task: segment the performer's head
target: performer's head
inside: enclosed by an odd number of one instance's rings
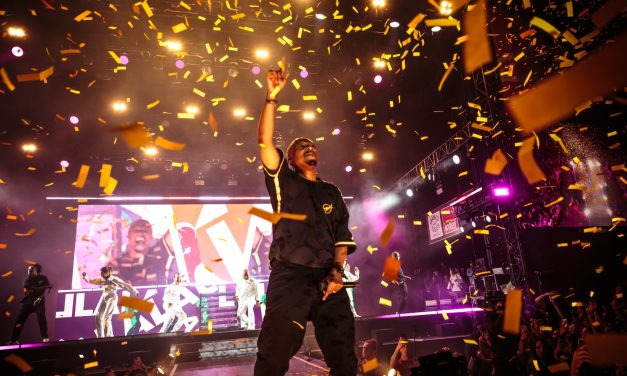
[[[393,252],[392,252],[391,256],[395,259],[400,261],[400,253],[396,251],[395,251]]]
[[[180,284],[180,283],[182,279],[181,274],[177,273],[175,273],[174,276],[174,280],[173,280],[175,284]]]
[[[243,279],[245,280],[249,279],[248,269],[244,269],[243,272]]]
[[[287,149],[287,161],[290,168],[298,173],[307,170],[315,169],[318,163],[318,154],[316,146],[313,141],[307,138],[301,138],[297,138],[291,142]]]
[[[139,219],[131,223],[128,230],[127,237],[128,241],[128,245],[127,252],[130,252],[131,254],[138,253],[146,253],[149,247],[153,240],[152,225],[148,221],[143,219]]]
[[[28,270],[28,275],[32,277],[36,276],[40,274],[42,270],[42,266],[40,264],[36,263],[32,265],[29,265]]]
[[[100,269],[101,277],[105,279],[108,279],[112,272],[112,267],[110,266],[105,266]]]

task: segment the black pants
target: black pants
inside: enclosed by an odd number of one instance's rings
[[[402,283],[398,284],[398,288],[397,292],[399,299],[399,303],[397,311],[397,313],[402,313],[405,307],[408,296],[408,289],[406,283]]]
[[[18,315],[12,334],[11,341],[14,342],[19,338],[25,322],[32,313],[36,314],[39,326],[40,331],[42,338],[48,338],[47,326],[47,322],[45,312],[45,301],[42,301],[36,306],[34,308],[32,303],[26,303],[22,304],[21,309]]]
[[[274,262],[270,276],[267,292],[266,312],[258,340],[258,351],[254,374],[258,376],[284,375],[289,367],[289,361],[302,345],[307,321],[312,321],[315,328],[315,336],[323,354],[331,375],[355,376],[357,372],[357,358],[355,352],[355,336],[354,319],[350,307],[349,299],[345,289],[331,295],[323,303],[319,284],[327,275],[330,270],[309,268],[302,266]]]

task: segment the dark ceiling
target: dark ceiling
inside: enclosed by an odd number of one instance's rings
[[[277,120],[277,144],[285,146],[292,138],[302,135],[318,139],[322,159],[321,176],[339,184],[347,194],[356,194],[375,185],[390,188],[395,180],[456,131],[468,119],[468,103],[476,98],[472,82],[458,64],[439,92],[437,88],[448,64],[461,57],[461,46],[454,43],[463,33],[452,26],[435,33],[422,22],[414,34],[407,34],[407,24],[420,12],[431,18],[443,17],[427,1],[388,1],[385,7],[377,10],[367,1],[180,1],[37,1],[13,1],[0,6],[3,31],[1,65],[15,86],[14,92],[1,83],[0,108],[3,123],[0,135],[1,178],[11,186],[41,186],[45,194],[74,195],[78,190],[72,186],[81,164],[89,165],[92,171],[83,193],[100,194],[97,172],[105,162],[113,165],[112,175],[119,180],[115,194],[229,193],[228,178],[238,180],[238,193],[264,193],[257,159],[256,126],[265,91],[255,81],[264,82],[264,71],[276,68],[278,59],[286,57],[291,78],[297,78],[300,88],[290,84],[278,99],[290,109]],[[590,31],[590,19],[565,17],[565,8],[546,2],[534,2],[534,9],[522,11],[521,5],[497,1],[491,7],[490,26],[498,61],[510,64],[520,51],[527,51],[512,77],[504,76],[504,93],[492,95],[494,100],[519,92],[528,70],[535,67],[531,82],[539,81],[569,47],[539,31],[533,41],[518,38],[520,31],[528,30],[530,16],[541,13],[562,29],[569,25],[581,34]],[[117,128],[141,121],[152,134],[185,145],[184,151],[160,150],[158,157],[146,157],[141,150],[128,147]],[[17,82],[17,75],[45,69],[54,65],[54,74],[46,81]],[[6,29],[10,26],[24,26],[28,35],[23,41],[7,37]],[[188,104],[200,107],[195,119],[178,119]],[[40,149],[30,157],[20,150],[22,142],[34,141]],[[112,101],[128,101],[128,111],[120,115],[112,111]],[[184,49],[174,53],[161,44],[168,40],[180,40]],[[231,112],[236,105],[246,108],[248,119],[236,119]],[[575,13],[580,13],[601,3],[575,2]],[[108,51],[130,59],[123,71]],[[372,59],[383,58],[390,67],[377,72]],[[183,175],[181,167],[163,168],[174,162],[187,162],[190,170]],[[20,59],[10,55],[11,46],[20,45],[25,53]],[[375,160],[367,163],[359,157],[364,150],[374,152]],[[256,48],[267,48],[270,56],[264,60],[255,57]],[[303,111],[317,111],[315,121],[303,121]],[[212,112],[219,130],[215,135],[208,120]],[[61,159],[71,164],[64,173],[58,173]],[[73,115],[81,119],[76,128],[68,120]],[[379,72],[384,80],[378,86],[372,79]],[[252,75],[252,65],[260,66],[262,74]],[[391,20],[400,22],[399,29],[388,28]],[[298,76],[301,67],[309,72],[307,79]],[[206,180],[204,188],[193,185],[199,178]],[[176,59],[185,61],[182,70],[175,66]],[[325,20],[315,19],[314,14],[325,14]],[[354,166],[351,174],[344,171],[346,165]],[[125,169],[130,164],[136,168],[132,174]],[[461,20],[463,9],[452,16]],[[304,100],[305,96],[317,96],[317,100]],[[186,29],[175,34],[175,25]],[[210,70],[213,80],[202,76]],[[75,19],[90,10],[80,22]],[[141,179],[159,174],[155,180]],[[148,109],[157,99],[160,104]]]

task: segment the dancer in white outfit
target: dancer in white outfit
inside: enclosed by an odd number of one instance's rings
[[[345,261],[343,266],[344,268],[344,275],[342,278],[343,282],[354,282],[358,280],[360,273],[358,267],[354,267],[354,275],[350,270],[350,265]],[[352,313],[353,313],[354,317],[362,317],[356,313],[354,301],[354,288],[346,288],[350,301],[350,305]]]
[[[186,313],[182,309],[180,294],[180,288],[181,277],[179,273],[175,273],[173,283],[167,287],[164,293],[163,303],[163,307],[165,311],[164,317],[164,323],[160,333],[169,332],[168,329],[176,318],[178,320],[171,331],[176,332],[180,329],[187,317]]]
[[[139,292],[131,285],[118,277],[111,274],[112,270],[111,266],[105,266],[100,269],[101,274],[101,278],[92,279],[87,276],[85,272],[82,273],[83,279],[88,283],[101,286],[104,290],[96,309],[96,333],[98,338],[109,337],[113,337],[111,319],[114,309],[117,304],[118,298],[116,292],[118,288],[123,288],[135,296]]]
[[[259,305],[259,302],[257,292],[257,284],[248,274],[248,270],[244,270],[243,275],[243,279],[236,285],[236,300],[238,303],[237,315],[241,328],[245,328],[249,330],[255,330],[255,318],[253,308],[255,304]]]

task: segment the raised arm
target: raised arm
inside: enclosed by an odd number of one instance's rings
[[[278,94],[286,85],[289,74],[282,69],[274,71],[274,69],[267,72],[267,92],[258,127],[258,142],[260,146],[260,155],[263,165],[270,170],[274,170],[278,168],[280,163],[280,157],[273,143],[274,125],[274,120]],[[282,61],[283,69],[285,66],[285,58]]]
[[[82,275],[82,279],[88,283],[95,285],[100,285],[101,280],[102,280],[101,278],[97,278],[93,279],[89,278],[85,272],[83,272]]]

